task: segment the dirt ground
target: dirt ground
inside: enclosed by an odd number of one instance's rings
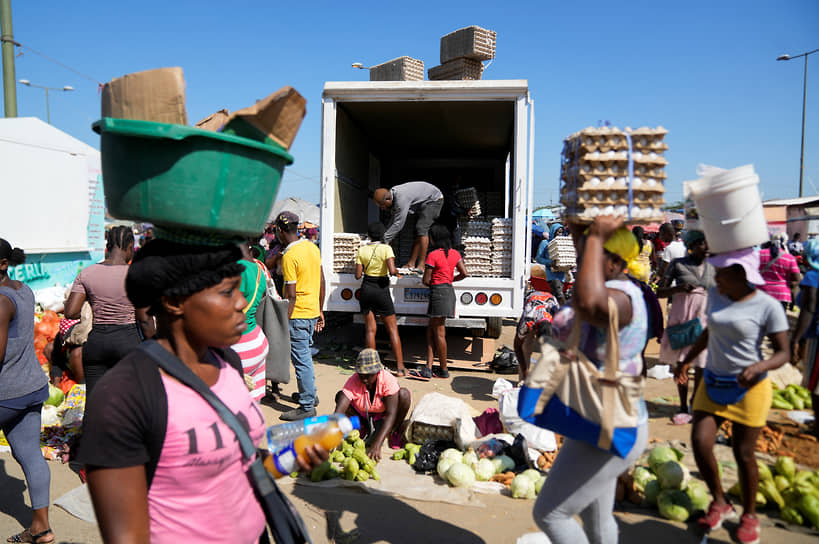
[[[392,498],[341,488],[319,488],[295,484],[282,486],[302,515],[315,542],[341,542],[366,544],[381,542],[415,542],[432,537],[444,543],[514,543],[518,537],[538,530],[532,518],[533,501],[512,499],[502,495],[480,495],[483,507]],[[512,345],[514,322],[506,322],[502,337],[495,342],[476,340],[453,333],[450,337],[451,378],[424,382],[401,378],[400,383],[411,390],[414,401],[433,391],[462,399],[478,413],[489,407],[497,407],[497,401],[490,395],[493,383],[499,377],[480,366],[480,361],[503,344]],[[363,340],[362,328],[342,321],[333,323],[317,341],[322,351],[316,359],[317,385],[320,399],[319,414],[332,411],[334,395],[352,372],[353,348]],[[702,541],[691,525],[668,522],[654,512],[618,504],[617,513],[621,542],[662,541],[666,543],[694,543]],[[687,454],[683,461],[693,467],[693,459],[688,448],[690,425],[674,426],[669,417],[676,413],[677,391],[671,380],[650,380],[645,391],[650,411],[650,437],[656,441],[672,441]],[[1,453],[0,462],[0,537],[16,533],[30,522],[29,500],[22,471],[9,453]],[[59,543],[95,543],[101,541],[96,526],[75,518],[58,507],[51,507],[51,523]],[[788,531],[773,525],[774,521],[762,516],[762,541],[795,544],[817,542],[816,536]],[[81,484],[75,474],[59,462],[48,462],[52,473],[51,501]],[[269,424],[278,424],[278,413],[296,406],[288,398],[296,389],[294,378],[277,397],[265,399],[263,411]],[[424,329],[402,327],[401,332],[408,365],[422,355],[425,348]],[[710,542],[733,542],[724,528],[711,536]],[[650,366],[656,361],[658,347],[655,343],[646,351]],[[718,456],[730,461],[730,450],[723,446]],[[382,463],[395,462],[385,457]]]

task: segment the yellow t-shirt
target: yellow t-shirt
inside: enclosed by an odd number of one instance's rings
[[[320,312],[319,299],[321,275],[321,261],[320,252],[316,245],[309,240],[303,239],[292,243],[284,250],[282,261],[282,271],[285,284],[296,283],[296,300],[291,319],[310,319],[317,318]]]
[[[359,248],[355,263],[362,265],[364,275],[375,277],[383,277],[388,275],[389,271],[387,263],[388,259],[395,257],[391,246],[383,243],[375,243],[365,245]]]

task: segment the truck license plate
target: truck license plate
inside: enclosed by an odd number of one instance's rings
[[[429,302],[429,288],[404,288],[404,298],[403,296],[405,302]]]

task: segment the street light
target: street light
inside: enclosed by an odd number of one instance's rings
[[[806,97],[807,81],[807,72],[808,56],[813,53],[819,51],[819,49],[815,49],[798,55],[791,56],[787,54],[780,55],[776,60],[779,61],[786,61],[802,57],[805,59],[804,68],[803,94],[802,115],[802,130],[801,139],[800,162],[799,189],[799,197],[802,197],[803,193],[804,156],[805,132]]]
[[[49,91],[61,91],[66,92],[75,90],[72,86],[65,86],[61,88],[56,88],[38,85],[32,83],[26,79],[20,79],[17,83],[28,86],[43,89],[45,90],[46,101],[47,111],[47,121],[50,125],[50,116],[49,95]]]
[[[365,66],[360,62],[351,63],[353,68],[364,69],[368,69],[370,68]]]

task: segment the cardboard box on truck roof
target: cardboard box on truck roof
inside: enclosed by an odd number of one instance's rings
[[[102,117],[141,120],[186,125],[188,121],[185,106],[185,84],[182,67],[169,67],[128,74],[110,81],[103,86],[101,101],[101,109]]]

